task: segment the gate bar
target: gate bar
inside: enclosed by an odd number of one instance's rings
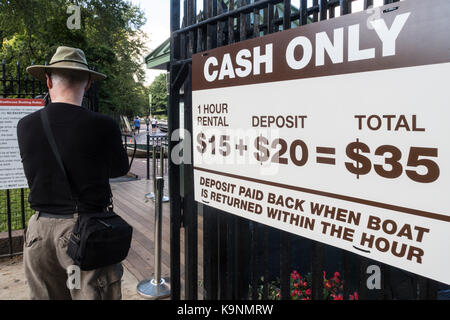
[[[168,115],[168,124],[169,150],[168,155],[169,177],[170,209],[170,261],[171,283],[172,290],[171,295],[172,300],[180,300],[180,239],[181,217],[180,175],[180,166],[172,158],[172,152],[177,145],[177,141],[172,140],[173,134],[179,127],[179,114],[180,102],[179,87],[173,87],[173,83],[174,75],[178,72],[179,68],[171,63],[175,60],[179,58],[180,48],[179,43],[173,35],[170,41],[171,43],[169,73],[170,81],[170,89]],[[180,0],[170,0],[170,27],[172,33],[180,28]]]
[[[186,27],[173,32],[174,35],[177,35],[181,33],[185,33],[191,31],[196,28],[205,26],[208,24],[215,24],[219,21],[227,20],[230,18],[234,18],[238,15],[242,13],[249,13],[253,11],[253,9],[261,9],[268,5],[274,4],[284,1],[282,0],[262,0],[257,2],[243,6],[233,10],[230,10],[214,17],[201,21],[196,24],[186,26]],[[234,1],[230,0],[230,4]]]
[[[311,290],[312,288],[311,298],[314,300],[323,300],[323,253],[324,245],[321,243],[313,240],[312,245],[312,261],[311,265],[312,273],[312,285]]]
[[[203,269],[204,291],[204,300],[217,300],[219,297],[219,257],[218,253],[219,249],[218,245],[218,215],[220,214],[217,209],[202,204],[203,208],[203,244],[207,243],[209,245],[204,245],[203,252]],[[215,32],[213,25],[208,24],[206,28],[206,50],[209,50],[213,48],[219,31]],[[214,15],[212,2],[208,0],[203,1],[205,19],[213,16]],[[220,14],[222,11],[222,6],[220,5],[217,10]]]
[[[197,245],[198,241],[197,238],[198,234],[197,230],[198,226],[197,221],[197,206],[194,200],[194,195],[192,185],[194,184],[193,173],[193,167],[192,163],[184,163],[184,190],[183,213],[185,220],[185,299],[196,300],[198,295],[198,269],[197,264],[198,252]],[[192,136],[192,65],[188,65],[188,76],[184,86],[184,128]],[[196,20],[195,11],[196,13],[194,0],[184,0],[187,5],[187,11],[185,11],[188,25],[194,25]],[[187,53],[188,57],[192,57],[195,45],[194,32],[193,28],[189,30],[189,36],[187,46]],[[185,150],[191,155],[193,154],[193,149],[192,144],[188,146],[189,150]]]
[[[7,189],[6,191],[7,211],[7,227],[8,231],[9,247],[9,253],[12,257],[13,252],[13,248],[12,229],[12,219],[11,206],[10,189]]]

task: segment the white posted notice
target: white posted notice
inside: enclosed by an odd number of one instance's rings
[[[21,160],[17,138],[17,125],[20,119],[31,113],[35,112],[44,106],[44,101],[37,99],[0,99],[0,190],[9,189],[27,188],[28,186]]]
[[[334,246],[450,285],[450,169],[450,138],[448,85],[450,81],[450,39],[448,35],[449,19],[440,16],[450,8],[449,1],[436,0],[435,4],[442,8],[431,15],[424,7],[425,1],[403,1],[383,8],[393,11],[368,24],[366,12],[340,17],[213,49],[193,56],[193,83],[192,104],[195,201],[281,230]]]

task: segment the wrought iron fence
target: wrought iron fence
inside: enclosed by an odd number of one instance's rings
[[[185,281],[184,299],[197,299],[199,290],[198,271],[198,217],[203,215],[203,299],[270,299],[274,288],[280,288],[280,299],[290,299],[291,271],[297,269],[310,274],[307,280],[312,282],[311,295],[312,299],[323,299],[324,285],[323,271],[340,271],[340,279],[344,281],[342,291],[345,300],[356,290],[360,299],[391,299],[400,298],[423,299],[436,299],[438,283],[333,247],[271,228],[195,202],[193,190],[193,164],[178,165],[170,160],[169,165],[169,176],[171,207],[171,263],[172,299],[181,299],[181,274]],[[292,0],[203,0],[203,12],[198,12],[195,0],[171,0],[171,51],[170,70],[169,136],[179,128],[180,108],[184,108],[184,129],[192,133],[192,54],[202,51],[323,20],[334,18],[336,14],[343,15],[351,13],[353,0],[298,0],[299,7],[292,7]],[[366,283],[368,277],[367,268],[371,265],[377,265],[381,271],[381,289],[369,292]],[[180,241],[180,231],[184,233],[184,270],[181,270]],[[375,4],[374,0],[363,0],[364,10]],[[169,141],[169,155],[176,145],[177,141]],[[382,4],[394,3],[399,0],[384,0]],[[280,284],[274,285],[277,278]],[[184,14],[181,20],[181,8]]]

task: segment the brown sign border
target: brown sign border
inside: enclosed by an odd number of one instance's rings
[[[198,53],[193,56],[193,90],[199,90],[290,80],[379,70],[392,69],[450,62],[450,38],[447,33],[450,28],[450,0],[408,0],[380,7],[381,17],[386,20],[387,27],[391,26],[396,16],[403,13],[412,12],[396,41],[396,55],[392,56],[382,57],[382,45],[375,31],[367,28],[367,21],[373,13],[364,11],[287,30],[221,47],[208,51]],[[314,54],[309,65],[300,70],[292,70],[285,61],[285,53],[288,43],[297,36],[305,36],[310,39],[314,49],[316,33],[325,31],[333,42],[333,29],[344,27],[344,63],[333,64],[327,54],[325,54],[325,65],[316,67],[314,61]],[[216,57],[219,62],[218,70],[224,54],[228,53],[233,57],[242,49],[250,49],[260,46],[263,55],[267,43],[273,43],[273,72],[265,74],[265,65],[261,66],[261,74],[241,78],[237,76],[233,79],[227,78],[210,82],[205,79],[203,73],[203,66],[207,59],[212,56]],[[375,59],[347,62],[348,25],[360,24],[360,49],[375,48]],[[295,54],[301,55],[301,50]]]

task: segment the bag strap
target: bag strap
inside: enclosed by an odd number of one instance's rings
[[[48,118],[46,107],[42,109],[40,114],[44,130],[49,143],[58,163],[58,164],[62,171],[65,178],[66,184],[67,184],[71,199],[75,202],[75,214],[78,214],[78,198],[73,195],[72,190],[69,179],[60,154],[57,147],[54,137],[51,130],[50,125]]]

